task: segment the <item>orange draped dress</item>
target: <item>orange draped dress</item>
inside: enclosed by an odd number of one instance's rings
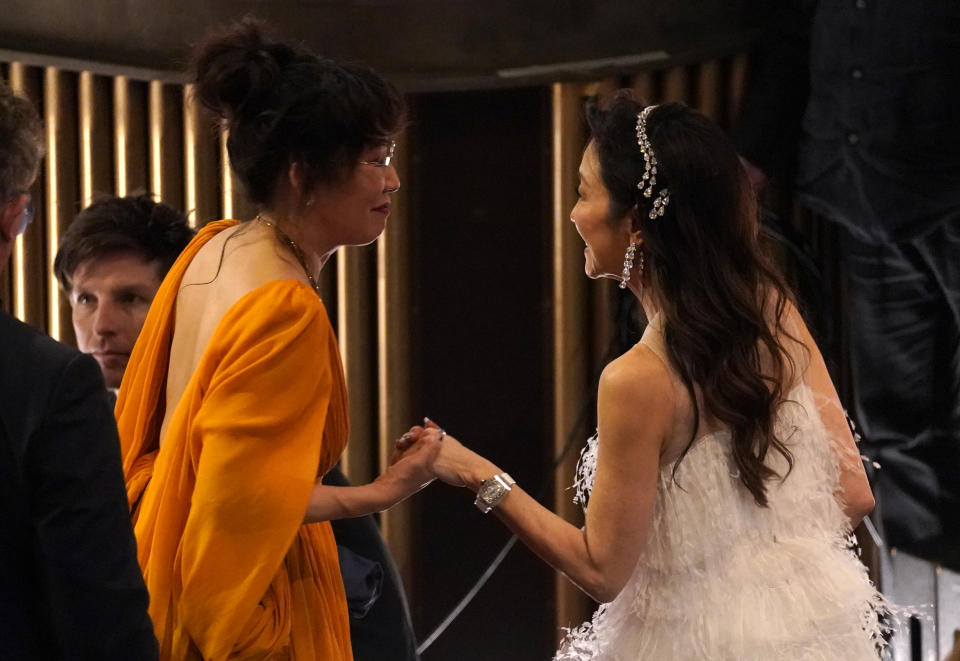
[[[220,321],[170,419],[163,443],[159,444],[176,301],[185,269],[205,242],[236,221],[216,221],[200,231],[168,273],[155,298],[124,375],[116,409],[123,453],[123,462],[140,563],[150,595],[150,611],[163,660],[288,659],[299,661],[339,661],[352,659],[347,608],[334,538],[329,523],[301,524],[315,480],[336,463],[348,436],[347,398],[337,342],[322,302],[310,287],[296,280],[274,281],[253,290],[236,302]]]

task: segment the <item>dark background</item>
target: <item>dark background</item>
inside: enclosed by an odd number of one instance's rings
[[[301,40],[314,50],[333,57],[364,61],[410,89],[486,87],[505,83],[498,70],[636,55],[664,50],[673,61],[702,59],[714,52],[742,43],[762,24],[753,0],[686,0],[668,3],[645,0],[288,0],[22,0],[4,0],[0,22],[0,46],[10,50],[162,70],[181,71],[191,47],[212,26],[252,15],[269,20],[284,37]]]

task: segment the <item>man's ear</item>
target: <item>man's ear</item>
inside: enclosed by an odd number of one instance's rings
[[[12,243],[16,236],[15,232],[18,228],[18,224],[25,208],[30,199],[28,194],[21,193],[15,195],[0,207],[0,236],[5,242]]]

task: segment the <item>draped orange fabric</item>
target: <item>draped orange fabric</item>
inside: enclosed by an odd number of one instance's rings
[[[346,604],[335,543],[329,523],[301,525],[313,483],[337,461],[348,436],[347,398],[336,339],[321,301],[310,287],[297,281],[275,281],[253,290],[236,302],[222,318],[168,423],[162,445],[158,438],[165,407],[165,386],[174,322],[175,303],[185,269],[203,244],[235,221],[217,221],[201,230],[171,269],[156,296],[125,373],[116,409],[139,558],[151,599],[149,608],[164,660],[278,659],[337,661],[352,659]]]

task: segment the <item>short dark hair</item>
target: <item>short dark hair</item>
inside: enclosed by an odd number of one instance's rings
[[[232,167],[251,201],[261,207],[271,205],[280,177],[296,162],[304,169],[307,186],[343,179],[364,150],[389,142],[402,128],[406,114],[405,101],[397,89],[370,68],[317,56],[300,47],[265,36],[263,26],[251,18],[212,34],[196,49],[191,67],[196,99],[219,117],[228,129],[227,147]]]
[[[14,93],[4,81],[0,80],[0,203],[6,203],[16,194],[29,188],[35,179],[45,150],[42,124],[34,107],[30,101]]]
[[[71,278],[77,269],[85,262],[120,254],[135,254],[149,262],[158,261],[164,275],[194,235],[183,214],[168,205],[156,202],[149,194],[135,194],[124,197],[106,197],[95,202],[80,212],[64,232],[54,263],[54,272],[64,290],[69,292],[72,287]]]

